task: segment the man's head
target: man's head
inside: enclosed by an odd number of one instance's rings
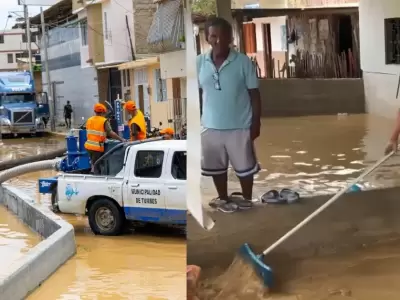
[[[125,103],[124,107],[130,115],[134,115],[135,114],[137,110],[136,103],[134,101],[130,100]]]
[[[166,139],[173,139],[174,134],[174,130],[171,128],[167,128],[160,130],[160,134]]]
[[[231,24],[227,20],[220,18],[215,17],[210,19],[206,23],[205,28],[206,40],[211,46],[215,54],[223,53],[228,51],[233,41],[233,32]]]
[[[105,115],[107,111],[107,110],[106,106],[100,103],[98,103],[94,105],[94,111],[96,115],[101,116]]]
[[[70,101],[67,101],[67,105],[70,105]]]

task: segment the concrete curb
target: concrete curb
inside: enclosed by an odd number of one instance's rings
[[[23,299],[36,288],[70,258],[76,253],[76,247],[73,226],[50,211],[42,210],[35,206],[34,200],[17,189],[12,187],[4,186],[0,186],[0,202],[21,219],[28,226],[44,238],[41,242],[12,264],[7,270],[0,269],[0,300],[6,300],[11,299],[16,300]]]

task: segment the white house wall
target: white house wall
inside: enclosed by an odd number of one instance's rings
[[[23,29],[10,29],[12,30],[1,31],[0,34],[4,34],[4,43],[0,43],[0,70],[6,70],[17,69],[18,65],[16,61],[16,54],[28,50],[28,44],[22,41],[22,36],[26,31]],[[32,50],[36,51],[38,48],[34,42],[36,42],[36,38],[31,44]],[[8,54],[13,54],[13,62],[11,63],[8,62]],[[37,28],[32,28],[31,31],[33,32],[37,32]]]
[[[398,86],[400,71],[400,65],[387,65],[385,62],[385,46],[384,23],[384,18],[400,17],[400,5],[398,0],[361,0],[359,8],[360,44],[361,68],[363,72],[365,95],[368,112],[385,117],[394,118],[398,109],[400,108],[400,98],[396,100],[396,95]]]
[[[67,101],[70,101],[74,111],[73,120],[76,125],[80,124],[83,118],[88,119],[93,113],[93,106],[98,100],[98,86],[96,69],[91,67],[82,69],[81,64],[81,56],[80,52],[81,48],[79,29],[79,25],[73,26],[72,25],[65,28],[61,27],[53,29],[49,31],[49,45],[48,49],[49,59],[49,70],[51,82],[57,82],[55,91],[56,117],[57,124],[64,122],[63,112],[63,108]],[[48,92],[48,87],[45,74],[43,72],[42,77],[44,91]],[[45,72],[44,65],[41,71]]]
[[[119,0],[117,5],[114,1],[109,1],[102,3],[103,17],[103,25],[104,47],[105,63],[113,62],[128,61],[132,59],[130,43],[128,29],[126,23],[126,16],[128,16],[128,23],[130,27],[131,34],[132,34],[133,14],[133,0]]]
[[[160,61],[161,77],[162,79],[177,78],[186,77],[186,59],[185,50],[178,51],[165,53],[160,55]]]

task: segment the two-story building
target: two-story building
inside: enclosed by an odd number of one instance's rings
[[[388,118],[395,118],[400,105],[399,95],[400,79],[400,4],[397,0],[384,0],[380,1],[366,0],[361,0],[359,8],[360,30],[360,45],[361,67],[363,71],[364,84],[366,103],[368,112],[374,114]]]
[[[14,29],[5,30],[2,32],[0,32],[0,71],[14,71],[18,70],[18,59],[25,59],[29,57],[28,51],[28,41],[25,29],[16,28]],[[37,35],[38,31],[37,28],[31,28],[31,42],[32,54],[38,53]]]

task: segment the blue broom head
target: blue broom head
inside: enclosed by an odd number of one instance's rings
[[[261,279],[266,287],[271,288],[273,284],[273,274],[272,269],[263,262],[263,256],[261,255],[257,255],[255,254],[247,243],[246,243],[241,246],[239,250],[239,254],[243,259],[243,260],[252,265],[253,268],[256,273]]]

